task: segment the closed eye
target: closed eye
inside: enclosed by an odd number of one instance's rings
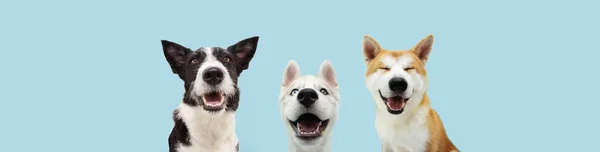
[[[416,68],[410,67],[406,68],[403,70],[407,71],[415,69]]]
[[[380,69],[387,71],[389,71],[391,69],[386,67],[381,67]]]

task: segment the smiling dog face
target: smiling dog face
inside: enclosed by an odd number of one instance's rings
[[[429,35],[421,40],[419,43],[409,50],[387,50],[382,48],[373,37],[366,35],[363,39],[363,54],[367,65],[366,78],[367,87],[374,98],[378,111],[385,111],[393,115],[400,115],[405,111],[415,109],[420,102],[427,89],[427,76],[425,67],[433,42],[433,36]]]
[[[184,82],[185,91],[183,103],[192,107],[200,106],[205,111],[211,113],[217,113],[225,110],[230,111],[236,111],[239,103],[239,91],[237,85],[238,77],[242,71],[247,69],[251,60],[253,57],[257,47],[258,37],[252,37],[240,41],[235,44],[230,46],[225,49],[220,47],[203,47],[194,51],[176,43],[165,40],[161,40],[164,54],[174,74],[177,74]]]
[[[334,68],[329,61],[324,61],[321,65],[319,75],[315,76],[308,75],[302,76],[297,64],[294,60],[290,60],[284,72],[283,80],[279,100],[282,118],[289,136],[298,146],[309,148],[319,146],[324,140],[328,140],[331,134],[332,127],[337,119],[339,110],[340,100],[339,90],[335,76]]]

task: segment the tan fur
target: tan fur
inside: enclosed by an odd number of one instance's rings
[[[455,150],[458,152],[458,150],[455,146],[450,140],[447,136],[442,121],[435,110],[432,109],[429,104],[430,104],[429,98],[428,98],[427,94],[425,94],[421,103],[419,107],[423,108],[427,108],[429,109],[429,113],[427,119],[427,124],[430,136],[429,141],[426,148],[427,148],[426,152],[451,152]]]
[[[430,100],[425,92],[417,110],[409,110],[402,114],[405,115],[414,115],[422,109],[428,110],[426,124],[429,135],[429,139],[426,146],[426,152],[459,152],[459,151],[447,136],[441,120],[436,111],[430,107]],[[372,54],[372,59],[369,59],[368,54],[365,54],[367,66],[366,77],[376,72],[380,69],[385,69],[384,65],[381,61],[383,57],[390,56],[396,59],[402,56],[410,56],[414,61],[410,67],[414,68],[418,74],[422,75],[426,84],[427,82],[427,75],[425,65],[428,59],[427,55],[420,58],[415,49],[418,48],[425,39],[432,39],[433,35],[429,35],[421,40],[421,42],[412,48],[407,50],[388,50],[381,47],[372,37],[365,35],[364,39],[373,41],[377,50],[375,54]]]

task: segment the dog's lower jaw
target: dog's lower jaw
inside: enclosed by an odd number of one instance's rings
[[[333,129],[331,128],[335,123],[337,119],[337,117],[333,117],[328,119],[329,121],[328,125],[326,127],[323,131],[320,137],[315,138],[313,142],[319,142],[311,146],[305,145],[301,145],[298,141],[297,133],[292,129],[294,127],[290,124],[286,125],[287,129],[288,141],[288,151],[291,152],[331,152],[331,138]],[[286,118],[284,118],[284,120],[289,120]]]
[[[288,134],[289,140],[288,138],[289,143],[288,144],[289,146],[288,151],[291,152],[331,152],[331,150],[330,137],[327,137],[325,136],[319,138],[323,138],[323,142],[313,146],[308,147],[304,147],[295,142],[296,138],[295,136],[291,135]]]

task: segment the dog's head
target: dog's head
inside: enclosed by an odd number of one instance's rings
[[[299,68],[297,64],[294,60],[290,60],[284,72],[282,85],[279,99],[281,114],[289,136],[301,147],[309,148],[320,144],[330,136],[332,131],[332,127],[337,119],[339,110],[340,100],[339,90],[335,76],[335,72],[333,67],[329,61],[325,61],[321,64],[318,76],[312,76],[310,75],[302,76]]]
[[[388,112],[393,115],[398,115],[402,113],[406,110],[412,110],[419,104],[427,88],[427,77],[425,67],[428,57],[430,53],[433,41],[433,35],[429,35],[421,40],[419,43],[409,50],[387,50],[382,48],[371,36],[365,35],[363,39],[363,54],[367,65],[366,78],[367,87],[374,97],[377,109],[381,112]]]
[[[238,76],[248,68],[249,64],[255,53],[259,37],[252,37],[240,41],[235,44],[230,46],[225,49],[220,47],[202,47],[194,51],[176,43],[165,40],[161,40],[164,54],[171,68],[173,73],[178,75],[184,82],[185,93],[183,103],[189,106],[198,107],[210,113],[218,113],[222,111],[236,111],[239,103],[239,91],[237,85]]]

